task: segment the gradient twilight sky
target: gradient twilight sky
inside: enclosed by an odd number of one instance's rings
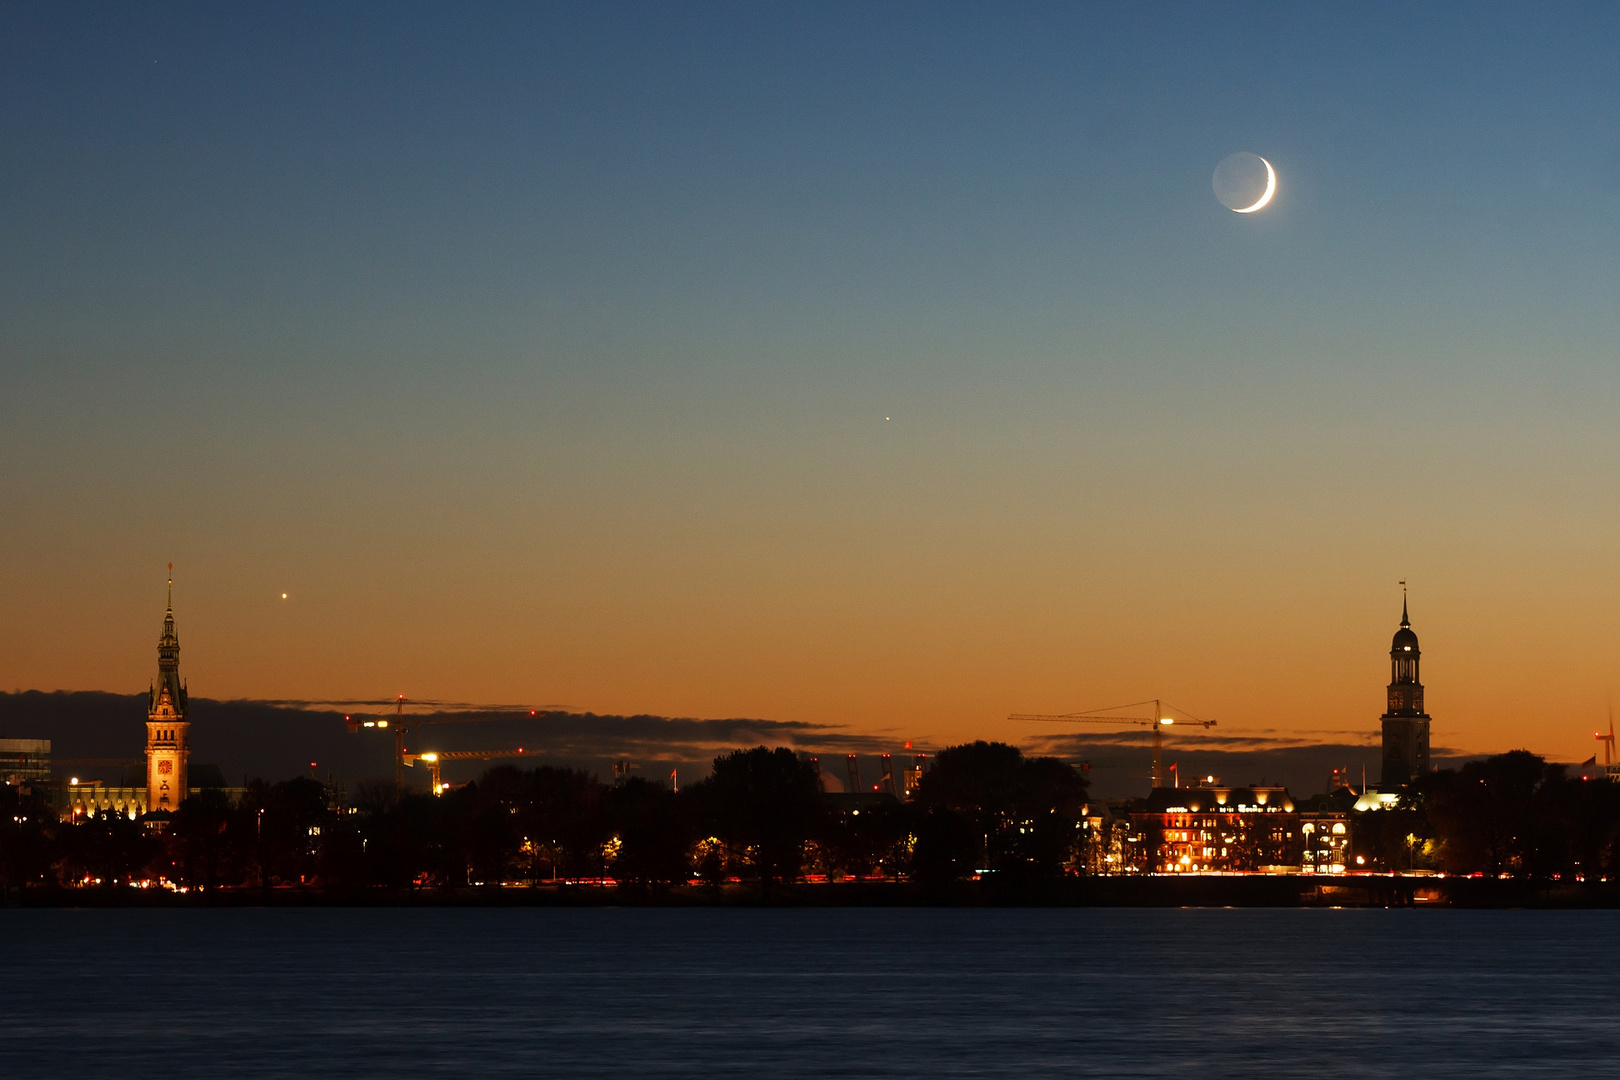
[[[690,716],[758,716],[939,740],[1031,737],[1007,712],[1080,710],[1158,695],[1238,731],[1376,731],[1403,578],[1410,580],[1437,747],[1585,758],[1617,685],[1620,516],[1620,10],[1611,5],[808,5],[6,5],[0,30],[0,686],[136,690],[150,681],[170,559],[186,676],[198,695],[286,699],[389,695]],[[1222,209],[1209,188],[1216,162],[1239,149],[1267,156],[1281,176],[1275,205],[1249,218]]]

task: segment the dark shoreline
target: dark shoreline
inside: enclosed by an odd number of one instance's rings
[[[929,889],[903,882],[844,882],[776,886],[763,898],[757,883],[730,884],[720,889],[702,886],[651,888],[623,885],[592,885],[331,892],[316,888],[233,888],[178,894],[162,890],[33,888],[0,893],[0,908],[377,907],[1143,907],[1299,907],[1620,908],[1620,883],[1592,884],[1458,878],[1359,877],[1325,880],[1307,876],[1267,876],[1178,878],[1114,877],[1019,885],[961,882],[945,889]]]

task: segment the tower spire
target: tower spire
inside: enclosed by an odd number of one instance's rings
[[[1393,636],[1391,647],[1391,679],[1388,689],[1388,707],[1382,718],[1383,768],[1381,787],[1387,790],[1406,784],[1430,770],[1430,718],[1424,708],[1424,690],[1420,677],[1420,653],[1418,637],[1411,628],[1406,583],[1402,580],[1402,613],[1400,627]]]
[[[168,587],[168,605],[166,610],[158,648],[160,673],[177,671],[179,647],[172,604],[172,562]],[[178,699],[179,684],[176,677],[171,688]]]
[[[146,811],[173,813],[188,795],[189,732],[187,692],[178,670],[180,648],[175,626],[172,602],[172,567],[169,563],[168,604],[158,645],[158,677],[150,689],[147,731],[147,788]]]

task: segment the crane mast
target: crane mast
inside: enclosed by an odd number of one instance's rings
[[[1041,714],[1015,713],[1008,716],[1009,721],[1025,721],[1114,725],[1126,724],[1150,728],[1151,760],[1151,782],[1154,789],[1162,786],[1162,756],[1164,728],[1180,723],[1197,725],[1206,729],[1217,725],[1217,721],[1199,719],[1184,710],[1169,705],[1159,698],[1115,707],[1112,709],[1132,709],[1152,705],[1152,717],[1124,715],[1105,715],[1113,710],[1094,710],[1090,712],[1063,714]],[[1168,711],[1180,713],[1185,719],[1179,720],[1164,714]]]
[[[510,749],[456,751],[432,751],[404,754],[402,760],[408,766],[419,760],[429,767],[432,793],[437,796],[443,794],[447,787],[442,781],[442,763],[446,761],[463,760],[475,760],[486,761],[505,758],[515,758],[539,756],[536,752],[529,752],[521,747]]]
[[[406,735],[408,730],[431,724],[486,722],[504,718],[493,714],[408,716],[403,712],[407,700],[402,693],[394,702],[395,712],[392,721],[383,715],[363,719],[348,714],[344,718],[347,729],[352,733],[364,728],[393,729],[396,795],[403,791],[404,769],[418,760],[428,761],[449,760],[461,755],[478,755],[484,752],[442,752],[432,760],[423,754],[407,752]],[[499,751],[499,756],[523,756],[522,751]],[[536,710],[530,710],[529,715],[534,717]]]

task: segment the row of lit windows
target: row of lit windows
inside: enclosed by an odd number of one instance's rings
[[[1224,806],[1194,820],[1191,814],[1184,808],[1174,808],[1165,814],[1165,824],[1181,827],[1199,826],[1214,827],[1229,821],[1236,815],[1263,813],[1268,814],[1293,812],[1293,806],[1278,806],[1239,804],[1235,806]]]
[[[1210,846],[1204,846],[1206,847],[1186,849],[1185,854],[1195,857],[1209,858],[1216,857],[1217,849]],[[1228,849],[1222,846],[1219,850],[1219,857],[1227,857],[1228,853]]]
[[[1232,832],[1223,832],[1217,833],[1206,830],[1201,830],[1196,832],[1189,830],[1165,830],[1163,837],[1164,842],[1185,842],[1219,840],[1221,842],[1230,844],[1236,842],[1239,834]]]

